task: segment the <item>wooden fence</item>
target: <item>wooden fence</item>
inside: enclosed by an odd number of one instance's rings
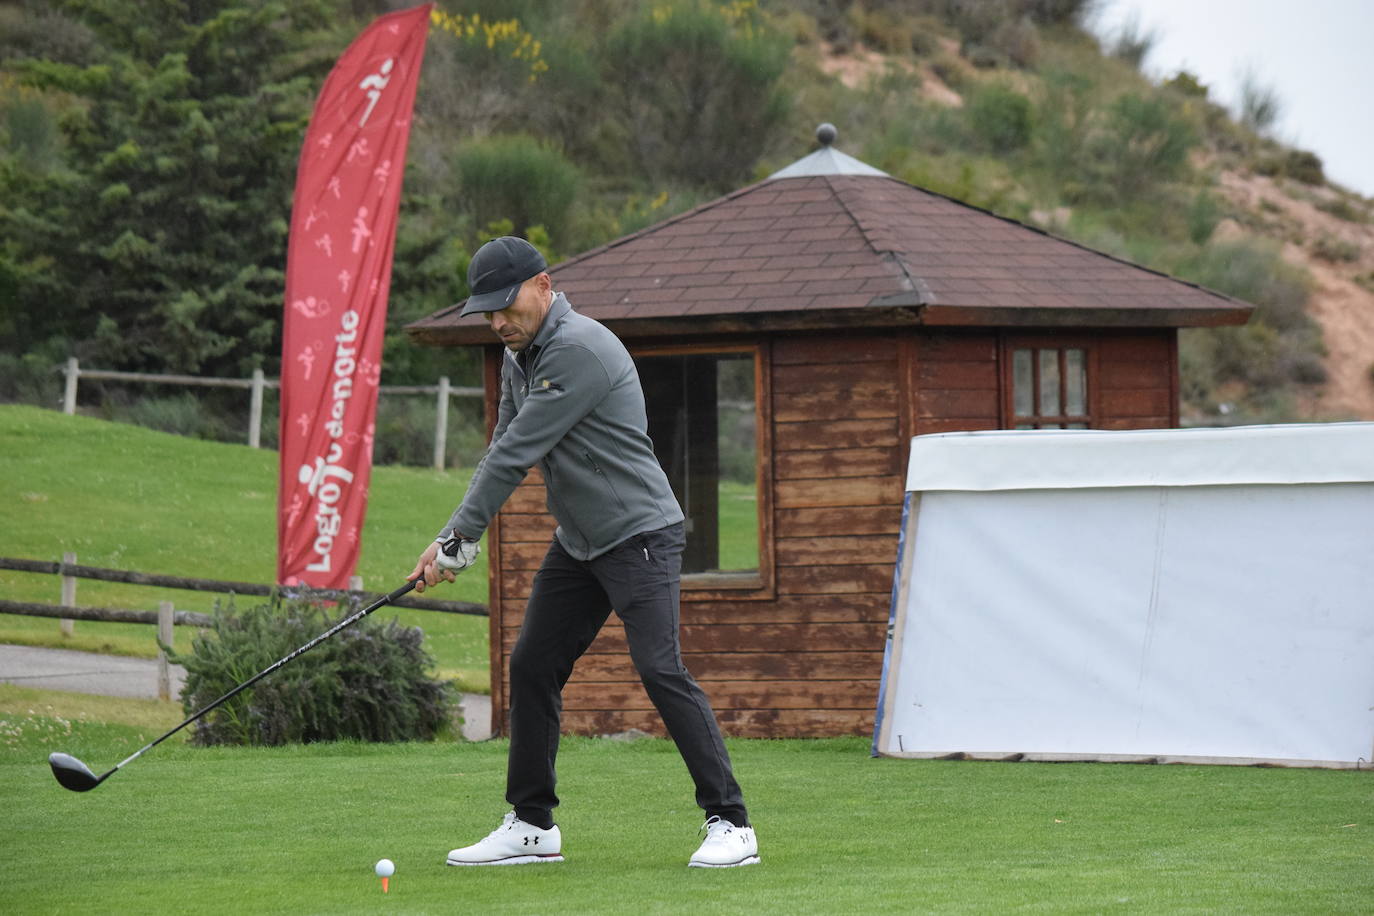
[[[251,448],[260,448],[261,437],[263,393],[268,388],[279,389],[279,380],[267,379],[260,369],[255,369],[250,379],[140,373],[110,370],[82,369],[77,359],[73,357],[68,359],[63,370],[66,377],[63,404],[64,414],[75,414],[78,385],[81,378],[209,387],[245,388],[250,390],[250,412],[248,442]],[[451,386],[445,375],[433,386],[381,385],[378,390],[383,394],[436,394],[436,410],[433,467],[443,469],[445,461],[445,445],[447,434],[448,407],[452,397],[483,398],[484,392],[481,387]]]
[[[64,634],[72,634],[74,620],[158,624],[160,643],[171,644],[173,625],[209,626],[213,620],[207,614],[175,609],[171,601],[161,601],[157,612],[117,607],[83,607],[75,604],[76,580],[81,578],[138,585],[206,592],[264,596],[277,592],[315,599],[342,601],[355,608],[381,597],[381,593],[365,592],[361,588],[349,590],[315,589],[153,574],[135,571],[78,565],[75,554],[67,552],[61,562],[0,557],[0,569],[61,576],[61,603],[57,605],[0,599],[0,613],[59,618]],[[470,602],[429,599],[407,596],[390,603],[395,607],[484,616],[488,613],[486,606]],[[165,653],[159,650],[159,698],[170,698],[170,672]]]

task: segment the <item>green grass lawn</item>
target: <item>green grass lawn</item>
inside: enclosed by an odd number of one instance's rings
[[[199,440],[24,406],[0,405],[0,556],[56,561],[71,550],[82,564],[154,573],[267,584],[275,579],[277,452]],[[367,588],[387,592],[402,583],[417,557],[463,495],[468,473],[381,466],[374,469],[358,570]],[[487,618],[422,611],[385,609],[377,614],[422,627],[441,675],[458,678],[466,689],[486,689],[489,680]],[[0,615],[0,641],[147,656],[156,655],[155,626],[76,622],[73,638],[64,638],[55,619]],[[147,588],[82,579],[77,585],[77,604],[155,609],[159,600],[172,600],[179,609],[211,611],[217,596],[190,591]],[[60,597],[59,577],[0,570],[0,595],[9,599],[57,603]],[[434,597],[486,603],[487,573],[484,555],[473,570],[430,594]],[[179,627],[177,648],[189,650],[190,628]]]
[[[1367,772],[1216,767],[871,760],[866,740],[728,741],[761,840],[761,866],[729,870],[688,870],[700,820],[682,763],[669,742],[566,739],[559,762],[566,863],[522,868],[456,869],[443,865],[446,850],[484,837],[502,815],[506,742],[387,745],[332,744],[276,749],[195,749],[173,738],[84,796],[59,788],[44,761],[51,750],[65,750],[102,772],[179,720],[173,704],[97,699],[0,686],[0,782],[6,874],[0,904],[6,913],[108,912],[405,913],[602,913],[1114,912],[1369,913],[1374,896],[1374,778]],[[391,893],[384,899],[371,867],[382,856],[397,863]]]
[[[758,569],[759,545],[759,531],[757,489],[754,484],[742,484],[736,481],[720,480],[718,487],[720,557],[719,568],[726,571],[741,570],[754,570]]]

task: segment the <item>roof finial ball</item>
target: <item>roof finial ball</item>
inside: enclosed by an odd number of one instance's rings
[[[837,136],[837,130],[835,126],[828,122],[820,124],[816,129],[815,135],[820,144],[825,147],[831,146],[834,142]]]

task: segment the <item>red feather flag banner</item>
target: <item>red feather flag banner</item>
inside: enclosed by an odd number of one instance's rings
[[[433,3],[381,16],[356,39],[332,69],[316,103],[299,160],[287,252],[281,383],[277,582],[325,588],[346,588],[358,560],[370,478],[376,407],[397,214],[413,108]]]

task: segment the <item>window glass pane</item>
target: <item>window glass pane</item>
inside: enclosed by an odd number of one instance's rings
[[[1039,360],[1039,416],[1055,416],[1060,414],[1060,389],[1059,350],[1038,350]]]
[[[723,571],[755,570],[758,566],[759,535],[757,482],[758,476],[754,362],[752,354],[729,354],[717,358],[718,421],[717,426],[719,461],[718,503],[720,515],[718,568]]]
[[[1087,414],[1086,403],[1086,367],[1083,349],[1066,349],[1065,354],[1065,414],[1073,416],[1083,416]]]
[[[752,353],[644,355],[636,359],[645,398],[649,432],[655,453],[686,516],[687,543],[683,557],[683,573],[757,570],[759,535],[754,387],[754,358]]]
[[[1014,414],[1019,417],[1030,416],[1033,412],[1033,388],[1034,384],[1031,351],[1027,349],[1018,349],[1013,352],[1013,394]]]

